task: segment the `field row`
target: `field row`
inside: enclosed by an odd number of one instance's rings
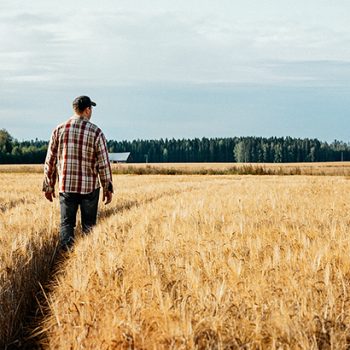
[[[342,348],[349,346],[350,314],[350,267],[348,227],[350,223],[349,180],[339,177],[222,176],[218,177],[194,176],[116,176],[116,196],[111,207],[102,207],[99,223],[92,234],[77,240],[75,249],[61,267],[61,271],[52,282],[48,312],[44,314],[44,321],[35,331],[43,348],[76,349],[111,349],[115,348],[160,349],[217,349]],[[12,325],[19,320],[20,301],[27,297],[30,286],[52,255],[57,241],[58,203],[50,205],[35,188],[39,175],[29,175],[24,186],[16,176],[1,177],[10,193],[12,185],[25,193],[18,204],[2,212],[1,240],[0,258],[7,263],[1,266],[1,281],[7,282],[6,293],[2,290],[0,296],[8,296],[4,303],[14,315]],[[22,278],[29,261],[37,261],[29,279]],[[1,328],[10,329],[6,316],[0,323]],[[0,199],[7,196],[0,192]]]
[[[263,179],[252,177],[218,181],[195,191],[174,194],[170,199],[164,197],[118,216],[113,216],[99,225],[94,234],[81,241],[70,258],[50,300],[50,314],[43,326],[44,337],[43,344],[48,348],[97,348],[104,349],[133,347],[146,349],[159,348],[189,349],[236,348],[240,347],[269,349],[285,347],[314,349],[323,347],[344,348],[348,345],[348,335],[350,323],[349,294],[350,241],[348,234],[350,204],[348,198],[350,183],[344,179],[272,178]]]
[[[4,344],[10,339],[15,338],[16,332],[19,333],[24,316],[33,304],[35,294],[38,290],[38,281],[44,281],[50,272],[51,264],[55,254],[58,241],[59,207],[58,199],[52,205],[44,199],[41,189],[42,175],[29,174],[2,174],[0,181],[0,209],[0,247],[0,344]],[[140,205],[144,202],[149,202],[163,196],[189,190],[200,185],[201,181],[181,178],[175,183],[164,177],[144,179],[124,176],[116,179],[116,200],[107,207],[101,207],[100,218],[104,219]],[[77,231],[79,236],[80,229],[78,227]]]

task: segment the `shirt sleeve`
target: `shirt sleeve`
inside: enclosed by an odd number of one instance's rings
[[[42,190],[45,192],[54,192],[55,182],[56,184],[57,170],[57,151],[58,147],[57,128],[52,133],[48,148],[44,166],[44,175],[43,186]]]
[[[104,193],[108,192],[113,192],[112,173],[109,159],[106,139],[102,131],[97,138],[96,147],[97,162],[100,180]]]

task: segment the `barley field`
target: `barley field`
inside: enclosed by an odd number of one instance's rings
[[[27,341],[36,349],[346,349],[350,347],[350,200],[350,178],[334,172],[332,176],[228,175],[114,175],[115,195],[111,204],[107,206],[101,204],[98,224],[90,235],[83,237],[78,229],[74,251],[57,260],[55,253],[58,239],[59,205],[57,198],[53,204],[46,201],[41,192],[42,176],[39,172],[7,167],[0,175],[0,348],[25,348]]]

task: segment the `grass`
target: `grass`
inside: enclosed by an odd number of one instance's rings
[[[113,164],[112,167],[113,174],[118,175],[125,175],[129,174],[134,175],[292,175],[339,176],[350,176],[350,162],[325,162],[323,163],[153,163],[147,164],[143,163],[127,164]],[[43,171],[43,165],[0,165],[0,173],[42,173]]]
[[[47,206],[41,199],[40,186],[37,175],[28,174],[24,177],[17,174],[2,174],[0,178],[0,218],[0,263],[0,346],[18,335],[23,323],[24,318],[35,299],[35,294],[38,289],[38,281],[43,280],[48,273],[50,264],[56,245],[53,233],[57,228],[57,213]]]
[[[50,284],[47,307],[42,309],[42,322],[33,328],[42,347],[49,349],[113,348],[158,349],[340,349],[349,347],[350,240],[348,234],[350,204],[348,200],[350,181],[344,176],[251,176],[231,175],[211,176],[115,175],[116,196],[110,206],[101,206],[99,223],[92,234],[78,239],[74,251],[68,255]],[[1,235],[0,306],[6,305],[6,313],[2,312],[0,322],[2,344],[16,339],[16,332],[29,306],[23,303],[39,289],[37,284],[56,247],[59,212],[57,200],[53,205],[45,201],[40,193],[41,175],[16,173],[0,175]]]
[[[58,240],[59,206],[58,199],[52,204],[45,200],[41,191],[42,175],[31,173],[3,173],[0,178],[0,209],[0,243],[1,247],[0,256],[0,348],[9,343],[18,344],[24,326],[25,316],[32,308],[35,303],[36,294],[40,288],[39,283],[47,280],[50,274],[51,264],[54,257]],[[118,194],[118,199],[113,206],[106,207],[100,214],[100,218],[103,219],[157,198],[163,195],[176,193],[191,185],[193,182],[183,179],[175,183],[168,178],[162,180],[150,178],[146,183],[137,177],[131,178],[125,177],[116,181],[116,190]],[[157,183],[157,189],[154,188],[154,183]]]

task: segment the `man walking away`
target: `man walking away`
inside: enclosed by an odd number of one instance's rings
[[[76,213],[80,205],[82,230],[86,235],[96,223],[100,186],[103,191],[103,200],[107,205],[111,202],[113,193],[112,176],[105,136],[99,127],[90,122],[92,111],[92,107],[97,105],[87,96],[79,96],[73,102],[74,115],[67,121],[59,125],[53,130],[50,141],[45,162],[43,188],[46,199],[52,202],[55,195],[54,189],[57,175],[58,175],[58,184],[61,216],[60,225],[60,248],[68,251],[74,242],[74,230],[76,223]]]

